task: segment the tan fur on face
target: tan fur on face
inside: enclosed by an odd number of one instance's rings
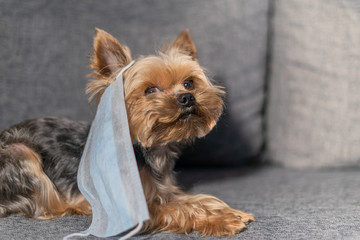
[[[137,59],[134,65],[124,73],[124,84],[125,98],[131,135],[134,142],[138,142],[145,147],[157,145],[165,145],[171,141],[179,142],[205,136],[215,125],[222,112],[223,104],[222,97],[224,93],[221,87],[213,85],[206,76],[204,70],[196,60],[196,49],[186,29],[172,44],[157,55],[144,56]],[[90,98],[100,99],[101,95],[108,85],[115,80],[116,75],[129,61],[132,57],[118,58],[118,52],[131,53],[128,49],[104,32],[97,31],[94,43],[95,48],[92,66],[95,73],[91,76],[97,77],[88,86],[87,92],[91,94]],[[177,100],[180,94],[191,92],[196,100],[194,113],[187,120],[179,119],[184,112]],[[193,90],[186,90],[183,85],[184,81],[191,78],[195,86]],[[145,89],[156,86],[160,91],[149,95],[145,95]],[[121,61],[116,67],[105,67],[106,63],[114,59]],[[99,47],[105,43],[109,45],[109,41],[113,47],[122,48],[112,53],[110,48]],[[99,72],[99,65],[108,70],[103,73]]]
[[[204,136],[214,127],[222,111],[222,98],[223,92],[221,88],[211,84],[200,65],[189,56],[184,54],[177,49],[172,48],[165,53],[160,53],[159,56],[150,56],[142,58],[136,62],[134,66],[127,73],[125,83],[125,93],[130,127],[133,138],[144,146],[164,145],[172,141],[180,141],[186,139],[191,139]],[[177,101],[179,95],[188,92],[192,93],[196,100],[195,110],[195,114],[188,119],[184,120],[179,120],[183,110]],[[190,77],[193,81],[194,89],[189,91],[184,88],[183,82]],[[144,96],[145,89],[150,86],[158,87],[161,91]]]

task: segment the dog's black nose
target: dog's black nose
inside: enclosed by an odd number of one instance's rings
[[[178,102],[181,106],[186,107],[190,107],[194,105],[195,103],[195,97],[190,93],[183,93],[185,94],[181,94],[178,98]]]

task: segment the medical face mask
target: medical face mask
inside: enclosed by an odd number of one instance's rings
[[[90,130],[80,163],[78,171],[78,188],[91,205],[92,209],[92,221],[90,227],[81,233],[77,233],[69,235],[65,239],[71,238],[75,236],[82,236],[93,235],[99,237],[105,237],[116,236],[123,233],[122,239],[128,238],[140,231],[143,222],[149,219],[149,214],[141,182],[130,135],[124,97],[123,82],[123,73],[135,62],[133,61],[120,71],[116,79],[105,91],[102,96],[98,106],[95,118],[91,126]]]

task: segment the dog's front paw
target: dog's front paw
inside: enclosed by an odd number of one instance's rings
[[[255,220],[253,215],[246,213],[227,207],[222,209],[210,210],[208,213],[206,218],[198,219],[195,229],[196,230],[206,236],[230,236],[238,233],[245,229],[247,224]]]
[[[149,206],[151,220],[146,223],[142,230],[144,232],[151,232],[164,231],[178,233],[189,233],[192,231],[196,231],[205,236],[230,236],[240,232],[246,227],[246,224],[256,220],[253,215],[231,208],[226,203],[215,197],[207,195],[191,195],[183,194],[177,196],[169,202],[165,204],[154,204]]]
[[[236,210],[234,211],[237,211],[238,216],[242,219],[240,220],[245,223],[246,224],[247,224],[251,222],[256,221],[255,217],[251,214]]]

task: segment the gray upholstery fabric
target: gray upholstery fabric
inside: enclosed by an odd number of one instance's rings
[[[0,89],[0,129],[24,119],[46,116],[59,116],[88,121],[92,118],[84,91],[87,80],[86,76],[89,71],[87,57],[91,51],[94,26],[102,28],[130,47],[134,55],[152,53],[165,39],[172,40],[184,29],[188,27],[197,47],[200,63],[206,67],[214,78],[227,88],[227,111],[218,128],[206,140],[200,141],[198,146],[193,147],[194,151],[185,156],[183,163],[194,163],[194,158],[198,164],[221,164],[238,163],[257,155],[263,143],[261,113],[263,98],[267,28],[268,1],[226,0],[222,1],[212,0],[173,0],[169,1],[155,0],[150,1],[110,0],[105,2],[96,0],[82,1],[48,1],[42,0],[24,1],[18,0],[12,1],[0,0],[1,27],[0,48],[0,70],[1,74]]]
[[[94,26],[105,29],[131,48],[134,54],[150,54],[163,38],[174,39],[181,30],[188,27],[198,49],[200,62],[211,71],[214,78],[226,86],[228,92],[226,113],[215,130],[183,156],[182,162],[201,165],[240,163],[257,155],[263,143],[262,122],[261,116],[265,73],[268,1],[258,0],[190,0],[152,1],[110,0],[105,2],[93,0],[83,1],[47,1],[43,0],[25,1],[0,0],[0,128],[24,119],[50,115],[90,121],[91,116],[84,92],[88,70],[86,56],[90,53]],[[266,122],[268,151],[267,156],[275,162],[292,167],[346,166],[359,165],[360,153],[359,99],[360,81],[359,50],[360,36],[360,6],[357,0],[330,1],[292,0],[276,0],[274,9],[269,90]],[[298,170],[266,167],[243,169],[184,170],[180,175],[180,183],[191,188],[192,193],[208,193],[219,197],[234,207],[254,214],[258,221],[250,224],[247,230],[233,237],[210,237],[205,239],[360,239],[359,197],[360,178],[359,169],[311,170]],[[74,216],[45,221],[29,219],[19,216],[0,218],[0,239],[60,239],[67,234],[86,229],[90,223],[89,217]],[[161,234],[137,236],[133,239],[202,239],[197,233],[188,235],[159,233]]]
[[[258,220],[248,225],[248,229],[239,234],[232,237],[213,237],[203,238],[194,232],[188,236],[181,234],[169,234],[163,233],[152,235],[144,235],[133,238],[135,240],[143,240],[147,239],[160,240],[187,239],[223,240],[248,239],[264,240],[313,239],[360,239],[360,219],[358,214],[360,210],[359,199],[360,178],[359,169],[351,170],[342,169],[324,171],[306,170],[301,171],[282,168],[246,169],[190,170],[182,171],[180,175],[180,182],[192,187],[191,192],[196,193],[207,193],[217,196],[233,207],[253,213]],[[2,240],[17,239],[52,239],[56,240],[69,233],[85,229],[90,222],[89,218],[80,216],[68,217],[47,221],[28,219],[19,216],[0,219],[0,235]],[[93,237],[87,239],[97,239]]]
[[[360,1],[352,0],[339,1],[333,0],[327,1],[298,0],[294,1],[280,0],[275,2],[273,29],[273,42],[269,99],[267,104],[268,156],[275,162],[294,167],[327,167],[360,165],[360,60]]]

